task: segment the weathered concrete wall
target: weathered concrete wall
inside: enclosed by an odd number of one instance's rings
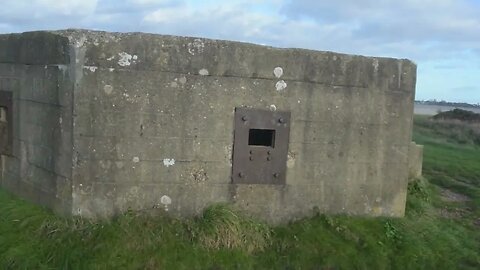
[[[294,49],[279,49],[235,42],[143,34],[116,34],[96,32],[64,31],[57,34],[68,37],[75,46],[77,70],[73,117],[74,131],[72,213],[92,217],[107,217],[130,208],[137,209],[161,206],[161,196],[171,197],[170,212],[185,215],[196,214],[213,202],[230,202],[274,223],[311,214],[314,208],[327,213],[402,216],[404,212],[408,174],[408,157],[411,135],[416,66],[408,60],[376,58]],[[286,185],[231,185],[231,167],[234,107],[244,107],[290,111],[292,117]]]
[[[401,216],[404,212],[408,172],[416,66],[408,60],[366,57],[296,49],[280,49],[236,42],[132,33],[126,34],[83,31],[59,31],[0,36],[0,75],[3,88],[14,93],[15,106],[14,127],[14,156],[6,158],[5,173],[2,177],[2,186],[33,200],[71,214],[89,217],[108,217],[129,209],[164,207],[161,202],[172,200],[167,210],[178,215],[193,215],[214,202],[229,202],[271,222],[277,223],[311,214],[314,208],[326,213]],[[234,107],[244,107],[291,112],[291,120],[286,185],[233,185],[231,178]]]
[[[60,36],[42,32],[24,34],[0,35],[0,90],[13,92],[13,99],[12,124],[13,146],[11,155],[2,157],[0,186],[29,200],[49,207],[61,213],[71,213],[71,175],[72,143],[72,109],[73,85],[70,81],[68,70],[69,57],[67,53],[68,49],[68,40]]]
[[[423,145],[418,145],[414,142],[410,142],[409,153],[409,176],[410,180],[414,180],[416,178],[421,176],[422,175],[423,155]]]

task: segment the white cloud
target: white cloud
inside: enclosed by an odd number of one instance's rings
[[[19,20],[27,20],[33,18],[40,19],[55,15],[89,15],[94,13],[97,4],[97,0],[61,0],[63,1],[55,0],[36,0],[32,1],[4,1],[0,10],[0,21],[7,21],[8,19]]]
[[[8,27],[0,27],[0,32],[13,32],[35,30],[58,28],[63,28],[75,26],[76,27],[80,26],[81,22],[94,14],[97,6],[97,0],[45,0],[19,1],[3,1],[0,11],[0,24]]]
[[[179,21],[181,21],[187,18],[193,19],[193,11],[185,7],[181,8],[175,7],[168,7],[166,8],[161,8],[149,13],[143,18],[145,22],[156,23],[175,23]]]
[[[461,0],[422,0],[410,0],[398,1],[390,0],[376,1],[370,0],[360,1],[348,0],[326,1],[298,0],[287,5],[282,9],[283,13],[293,20],[302,20],[306,18],[316,21],[318,25],[342,23],[346,25],[342,30],[351,33],[352,41],[359,40],[372,44],[376,43],[381,47],[386,45],[390,46],[407,42],[415,43],[423,53],[431,52],[453,43],[457,49],[480,48],[480,9],[474,7],[471,1]]]
[[[92,14],[95,10],[97,4],[97,0],[35,0],[33,6],[44,11],[48,11],[44,13],[68,15],[76,14],[87,15]]]
[[[168,0],[129,0],[127,1],[134,4],[143,5],[161,4],[168,4],[172,2]]]
[[[240,4],[234,5],[206,6],[202,9],[194,9],[191,5],[184,4],[176,6],[160,8],[146,14],[143,19],[144,26],[153,31],[161,33],[189,35],[194,36],[203,36],[213,38],[238,40],[262,43],[265,38],[274,36],[273,31],[274,25],[279,24],[280,20],[273,16],[247,10]]]
[[[138,31],[244,41],[282,47],[297,47],[369,55],[409,58],[419,63],[419,92],[425,97],[435,98],[435,93],[456,95],[451,90],[456,85],[479,85],[478,68],[473,70],[471,66],[480,62],[480,3],[476,0],[341,0],[331,1],[309,0],[260,0],[256,1],[240,0],[221,1],[217,0],[99,0],[17,0],[3,2],[0,11],[0,32],[10,32],[43,29],[53,29],[77,27],[98,29],[110,31]],[[450,69],[434,69],[433,66],[448,66],[453,61],[457,63],[475,63],[471,65],[456,64]],[[480,102],[480,97],[477,93],[476,102]],[[447,72],[453,77],[448,79]]]

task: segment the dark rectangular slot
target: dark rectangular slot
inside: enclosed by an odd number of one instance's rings
[[[12,92],[4,91],[0,91],[0,155],[12,155],[13,140],[12,129],[13,124],[12,115]]]
[[[248,145],[259,146],[274,147],[275,135],[275,130],[265,129],[249,129],[249,134]]]
[[[9,134],[7,118],[8,110],[6,107],[0,106],[0,155],[5,155],[9,153],[8,149],[10,148],[9,143]]]

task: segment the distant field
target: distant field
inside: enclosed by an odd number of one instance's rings
[[[426,116],[415,116],[414,140],[424,145],[424,177],[409,185],[406,218],[375,218],[320,215],[284,226],[271,227],[244,216],[224,205],[213,206],[197,219],[180,220],[146,213],[127,213],[110,222],[93,223],[82,219],[64,219],[56,217],[48,211],[12,196],[0,190],[0,269],[403,269],[480,269],[480,147],[469,127],[456,122],[453,129],[451,123],[430,121]]]
[[[434,115],[440,112],[448,111],[452,110],[456,108],[472,111],[476,113],[480,113],[480,108],[474,108],[458,107],[450,106],[434,105],[414,104],[414,113],[418,115]]]

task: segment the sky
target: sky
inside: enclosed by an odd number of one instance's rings
[[[316,0],[178,0],[3,0],[0,12],[0,33],[71,28],[83,28],[109,31],[132,32],[144,32],[242,41],[278,47],[291,47],[375,56],[393,57],[410,59],[418,65],[416,99],[421,100],[435,99],[456,102],[480,103],[480,0]]]

